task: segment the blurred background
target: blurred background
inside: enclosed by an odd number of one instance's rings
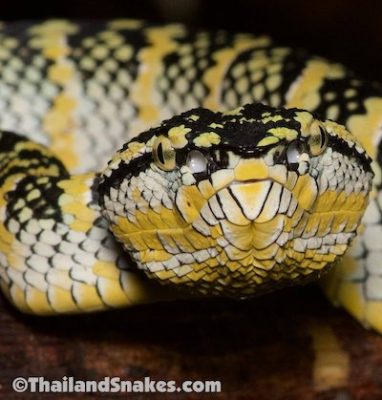
[[[265,1],[247,0],[222,1],[194,0],[66,0],[44,1],[40,0],[30,1],[25,0],[7,1],[2,0],[0,4],[0,19],[10,20],[19,19],[39,19],[51,17],[80,18],[143,18],[155,22],[174,21],[185,22],[192,25],[210,29],[222,28],[234,31],[246,31],[258,34],[265,33],[275,38],[279,43],[306,48],[313,53],[321,55],[343,62],[367,78],[382,81],[382,73],[379,68],[382,63],[382,3],[374,0],[321,0],[317,1],[295,0],[269,0]]]

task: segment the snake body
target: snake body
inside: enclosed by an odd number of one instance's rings
[[[154,281],[166,283],[172,298],[174,288],[205,295],[221,295],[244,298],[285,286],[314,280],[330,269],[339,258],[343,261],[326,277],[325,290],[332,301],[343,306],[364,323],[382,330],[382,293],[378,256],[382,248],[376,237],[380,229],[381,211],[378,203],[380,168],[378,128],[382,119],[382,88],[377,84],[365,82],[344,67],[294,49],[274,45],[268,37],[193,30],[178,24],[159,26],[140,21],[120,20],[105,22],[79,22],[57,21],[3,24],[0,39],[0,205],[0,271],[2,292],[22,311],[45,314],[99,310],[161,299],[167,296]],[[367,206],[373,172],[376,176],[372,200],[365,213],[363,234],[358,228]],[[343,256],[358,231],[358,236],[350,252]]]

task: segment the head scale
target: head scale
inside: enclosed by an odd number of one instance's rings
[[[99,187],[105,215],[115,235],[136,262],[149,276],[158,278],[163,282],[189,286],[200,293],[221,294],[244,297],[283,286],[315,278],[345,252],[356,231],[366,206],[372,178],[369,157],[345,128],[330,121],[322,122],[306,111],[295,109],[275,109],[258,104],[245,106],[230,112],[216,113],[203,109],[193,110],[164,122],[161,126],[143,133],[128,143],[116,154],[102,174]]]

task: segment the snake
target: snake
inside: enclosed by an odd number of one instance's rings
[[[382,332],[381,152],[382,85],[366,81],[342,65],[297,49],[276,44],[269,37],[223,31],[206,31],[177,24],[155,24],[139,20],[119,19],[108,21],[80,21],[58,20],[1,23],[0,32],[0,286],[5,297],[22,312],[44,315],[98,311],[162,300],[214,296],[244,299],[285,287],[318,280],[332,304],[341,305],[365,326]]]

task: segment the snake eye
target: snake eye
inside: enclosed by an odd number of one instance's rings
[[[176,156],[174,148],[173,148],[170,140],[167,137],[161,136],[157,138],[157,139],[153,147],[153,154],[154,160],[157,166],[161,169],[165,171],[170,171],[175,169],[176,165]]]
[[[201,173],[206,171],[208,163],[206,157],[199,151],[197,150],[193,150],[188,154],[186,162],[187,166],[191,169],[192,173]]]
[[[317,156],[319,155],[326,149],[328,141],[328,137],[327,133],[320,123],[318,121],[314,121],[311,127],[311,135],[309,136],[308,143],[309,151],[312,156]]]
[[[306,153],[306,149],[303,143],[295,140],[296,141],[291,142],[288,147],[286,151],[286,158],[289,165],[292,169],[297,169],[299,165],[300,157],[303,153]]]

